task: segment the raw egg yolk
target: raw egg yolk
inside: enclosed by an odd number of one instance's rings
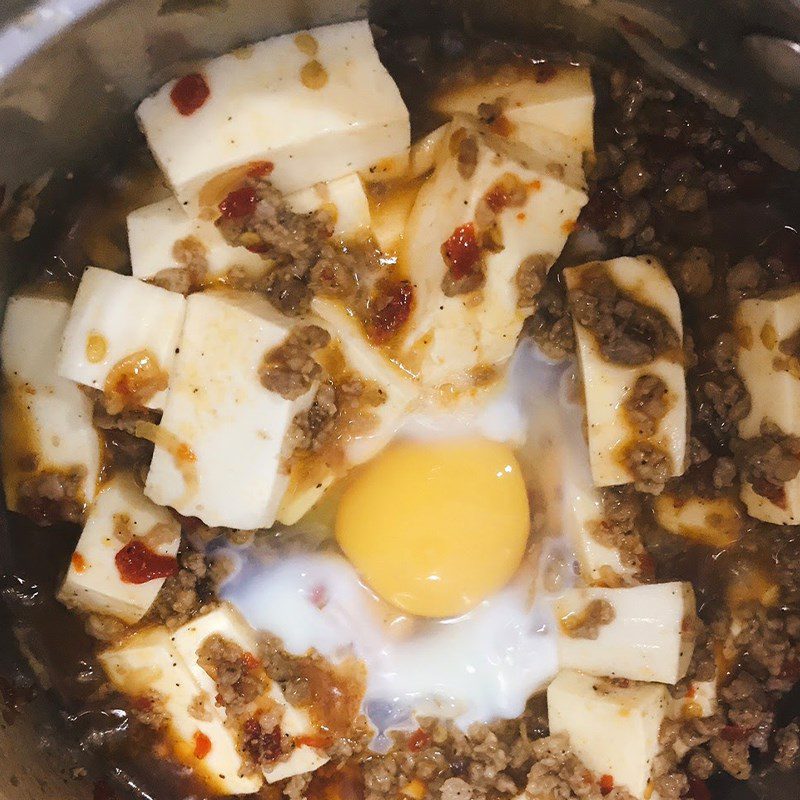
[[[528,497],[518,462],[508,446],[488,440],[472,439],[464,441],[406,442],[391,446],[357,473],[347,485],[338,508],[335,529],[339,545],[366,582],[382,598],[409,613],[429,617],[449,617],[465,613],[507,583],[522,562],[530,527]]]

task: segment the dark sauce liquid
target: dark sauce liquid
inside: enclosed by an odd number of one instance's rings
[[[728,268],[747,256],[782,259],[781,283],[800,281],[800,193],[796,179],[738,137],[739,125],[718,118],[690,99],[680,96],[652,104],[645,119],[636,119],[635,134],[645,168],[656,173],[667,163],[690,178],[695,171],[717,169],[730,178],[731,188],[709,195],[707,210],[662,215],[656,202],[651,206],[653,237],[662,258],[693,245],[706,247],[715,255],[714,289],[700,300],[683,303],[684,320],[694,339],[700,362],[689,372],[689,389],[694,401],[695,433],[712,453],[725,453],[727,432],[714,425],[714,413],[705,414],[699,388],[714,370],[707,353],[718,334],[731,326],[724,279]],[[171,764],[162,743],[129,715],[123,699],[109,692],[94,654],[98,644],[84,632],[83,621],[55,602],[54,595],[80,532],[74,526],[58,525],[40,529],[19,515],[9,514],[4,551],[2,589],[16,633],[39,678],[62,709],[70,735],[101,757],[109,777],[153,798],[205,797],[202,789],[185,770]],[[45,191],[42,203],[43,214],[30,239],[18,245],[15,261],[23,266],[17,281],[54,282],[75,290],[85,264],[124,270],[127,265],[125,219],[128,212],[167,193],[142,140],[132,129],[123,154],[104,172],[60,182]],[[414,139],[445,121],[429,109],[427,98],[443,86],[482,78],[506,63],[525,65],[567,60],[563,42],[525,46],[471,38],[450,30],[436,36],[386,36],[379,41],[382,58],[397,81],[411,112]],[[728,579],[746,563],[755,562],[776,577],[791,592],[800,593],[800,580],[785,567],[787,550],[800,549],[797,529],[777,529],[754,523],[739,543],[722,554],[656,533],[649,540],[659,579],[690,579],[696,585],[702,614],[719,602]],[[609,64],[593,64],[597,96],[595,135],[598,153],[611,143],[623,151],[634,132],[619,100],[611,97]],[[624,214],[625,201],[607,181],[594,180],[590,202],[581,216],[582,228],[608,229]],[[312,800],[355,799],[364,795],[358,774],[328,766],[315,777],[310,789]],[[584,261],[586,256],[569,245],[549,279],[558,289],[561,268]],[[603,258],[626,254],[631,244],[613,236],[604,240]],[[707,480],[702,465],[687,477],[700,485]],[[699,133],[713,127],[712,146]],[[278,796],[278,788],[265,786],[261,794]]]

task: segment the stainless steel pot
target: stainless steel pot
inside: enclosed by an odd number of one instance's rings
[[[69,186],[69,175],[81,169],[97,169],[133,136],[130,111],[140,97],[192,63],[244,43],[298,28],[369,15],[380,26],[407,29],[467,24],[487,33],[524,39],[543,25],[555,28],[578,49],[611,58],[636,57],[730,115],[742,115],[764,149],[790,169],[800,166],[800,0],[493,0],[378,0],[367,7],[366,0],[43,0],[0,0],[0,187],[11,189],[51,172],[52,176],[38,216],[44,219],[58,211],[59,187]],[[93,789],[91,774],[100,774],[84,737],[82,719],[61,706],[57,687],[39,688],[29,703],[27,690],[39,682],[24,635],[14,623],[43,587],[21,583],[14,577],[14,543],[0,520],[0,671],[0,800],[89,797]],[[724,800],[773,797],[800,798],[800,775],[769,776],[724,789]],[[19,251],[0,238],[0,273],[4,296],[20,278]],[[25,260],[47,255],[46,236],[39,249],[25,251]],[[90,779],[75,779],[88,767]]]

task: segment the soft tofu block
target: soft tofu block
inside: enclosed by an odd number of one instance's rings
[[[264,388],[258,374],[265,355],[285,341],[293,323],[277,313],[266,300],[252,293],[213,291],[191,295],[187,300],[186,319],[151,463],[144,493],[158,504],[171,506],[185,516],[197,516],[208,525],[252,529],[271,526],[289,480],[284,461],[290,455],[285,446],[295,415],[311,405],[316,387],[292,401]]]
[[[421,188],[405,228],[404,255],[415,290],[415,304],[408,325],[404,359],[428,388],[449,384],[461,389],[473,387],[473,374],[503,365],[512,354],[524,320],[530,312],[530,303],[521,299],[518,278],[524,286],[541,279],[560,253],[587,198],[585,194],[551,175],[533,150],[494,135],[464,116],[451,122],[448,146],[440,146],[435,171]],[[485,275],[479,291],[457,291],[445,285],[453,276],[453,267],[445,261],[444,251],[460,254],[467,251],[471,269]],[[472,142],[468,149],[474,152],[475,168],[465,169],[458,159],[465,140]],[[538,277],[524,275],[526,267]]]
[[[761,298],[745,300],[738,306],[735,319],[735,330],[738,344],[737,355],[737,369],[750,394],[751,406],[749,414],[739,422],[739,433],[742,438],[759,437],[762,421],[769,420],[775,424],[786,434],[800,436],[800,364],[788,341],[800,332],[800,288],[794,287]]]
[[[100,654],[99,658],[111,682],[117,690],[131,697],[152,700],[165,715],[167,735],[177,760],[187,766],[215,795],[252,794],[260,788],[263,782],[260,776],[239,777],[244,765],[237,748],[235,735],[226,727],[224,718],[211,699],[203,703],[205,719],[192,715],[191,709],[204,694],[172,643],[169,631],[163,627],[150,627],[137,632]]]
[[[645,364],[634,366],[613,363],[605,358],[593,333],[573,320],[584,387],[591,469],[595,483],[601,487],[635,482],[636,478],[629,465],[629,452],[640,443],[657,448],[669,457],[669,477],[684,473],[687,437],[687,408],[685,375],[680,352],[666,353]],[[648,256],[635,258],[624,257],[605,262],[595,262],[564,270],[569,291],[577,290],[588,272],[603,268],[613,282],[637,302],[662,312],[682,342],[682,322],[679,298],[665,271],[654,258]],[[664,402],[667,412],[655,423],[655,433],[647,434],[629,419],[624,404],[630,398],[638,379],[646,376],[660,379],[666,387]]]
[[[187,248],[200,253],[204,259],[208,277],[211,281],[225,274],[233,267],[243,268],[248,273],[257,273],[264,270],[264,262],[262,257],[244,247],[233,247],[227,243],[213,222],[188,215],[175,198],[171,197],[138,209],[130,213],[127,219],[128,237],[133,276],[142,280],[150,280],[164,270],[186,267],[184,256]]]
[[[553,602],[553,611],[557,621],[557,641],[559,664],[562,669],[575,669],[594,675],[675,684],[685,675],[694,649],[695,627],[695,597],[689,582],[671,582],[619,588],[592,587],[569,590]],[[600,612],[599,603],[606,612],[610,608],[610,620],[604,624],[594,622]]]
[[[322,321],[344,359],[345,370],[378,388],[384,401],[368,410],[374,421],[366,430],[350,437],[344,447],[347,463],[353,466],[363,463],[372,458],[386,446],[400,426],[404,414],[419,396],[420,392],[418,385],[405,374],[368,340],[357,320],[336,302],[323,298],[316,298],[312,303],[312,309]]]
[[[197,655],[207,639],[216,635],[236,645],[246,652],[255,655],[258,651],[258,642],[256,634],[235,608],[226,602],[208,613],[194,619],[174,632],[172,638],[175,648],[202,689],[214,698],[218,693],[214,681],[201,665]],[[302,744],[293,750],[289,758],[263,770],[264,776],[270,783],[317,769],[329,760],[323,752],[306,744]],[[317,731],[307,712],[288,703],[279,685],[272,681],[266,700],[269,704],[276,703],[284,709],[280,724],[282,732],[294,737],[314,735]],[[254,703],[258,705],[259,699],[255,698]]]
[[[57,598],[66,605],[80,611],[113,616],[130,625],[138,622],[152,605],[166,578],[129,574],[127,568],[139,563],[147,564],[153,553],[158,557],[160,572],[166,572],[172,563],[177,573],[176,557],[180,543],[180,526],[167,509],[157,506],[145,497],[131,474],[120,473],[103,487],[89,513]],[[116,561],[123,558],[122,570]]]
[[[396,86],[377,56],[367,20],[328,26],[269,39],[241,51],[216,58],[204,65],[196,75],[171,82],[139,106],[138,118],[153,153],[180,200],[188,209],[215,205],[254,162],[269,162],[275,167],[269,179],[285,194],[356,172],[409,147],[410,139],[409,115]],[[187,87],[205,99],[188,107],[182,103]]]
[[[735,323],[738,344],[737,355],[737,369],[750,395],[751,411],[739,424],[739,435],[746,439],[760,436],[762,422],[768,421],[778,426],[785,435],[800,436],[800,361],[797,357],[793,337],[800,333],[800,288],[793,287],[755,299],[745,300],[738,306]],[[783,497],[771,499],[755,491],[749,483],[743,483],[741,494],[749,515],[773,524],[798,524],[800,520],[800,475],[783,484]]]
[[[800,524],[800,476],[783,483],[783,492],[778,501],[757,492],[751,483],[743,482],[741,486],[740,496],[749,516],[771,524],[780,525],[793,525]]]
[[[362,182],[358,175],[352,174],[326,183],[320,183],[287,196],[286,200],[291,209],[298,213],[308,213],[321,209],[328,211],[332,217],[334,235],[345,240],[364,238],[369,234],[370,224],[370,215],[369,202]]]
[[[548,719],[551,734],[567,734],[572,750],[598,779],[604,775],[612,776],[615,786],[623,786],[638,800],[649,797],[648,787],[653,761],[659,750],[659,731],[668,707],[669,695],[665,686],[656,684],[633,684],[623,687],[601,678],[566,670],[560,672],[547,690]]]
[[[670,716],[676,719],[691,719],[707,717],[717,712],[717,676],[705,681],[693,680],[688,683],[686,694],[682,697],[672,699],[669,712]]]
[[[65,328],[58,365],[60,374],[78,383],[106,392],[111,400],[126,403],[137,398],[129,396],[130,386],[136,383],[135,375],[146,363],[145,375],[162,376],[164,384],[168,382],[185,314],[185,299],[181,295],[143,282],[134,277],[121,275],[107,270],[90,267],[84,273]],[[166,391],[160,390],[143,397],[145,407],[157,409],[163,408]]]
[[[56,363],[71,304],[61,299],[19,295],[12,297],[7,304],[0,342],[4,383],[2,397],[2,462],[6,507],[12,511],[30,511],[30,499],[20,498],[20,486],[42,479],[49,473],[59,476],[75,474],[78,483],[76,501],[82,505],[90,504],[95,496],[100,464],[101,442],[92,422],[92,402],[73,382],[58,375]]]
[[[740,538],[743,527],[743,514],[739,503],[733,498],[725,496],[710,498],[695,496],[684,498],[665,491],[654,499],[653,507],[656,520],[660,526],[671,533],[711,547],[722,548],[727,547]]]
[[[432,104],[435,110],[451,116],[458,113],[478,114],[480,104],[496,105],[511,124],[510,136],[517,135],[513,128],[516,123],[530,123],[544,127],[570,138],[578,151],[593,150],[593,130],[594,96],[589,69],[541,65],[530,70],[513,73],[507,70],[500,71],[485,81],[455,89],[449,89],[436,97]]]
[[[581,578],[587,585],[615,586],[636,583],[640,565],[636,553],[624,553],[608,539],[601,541],[605,515],[601,494],[594,485],[588,463],[588,450],[582,434],[580,411],[573,403],[552,404],[549,391],[543,390],[544,401],[531,399],[528,414],[536,423],[529,431],[527,440],[519,452],[522,467],[532,490],[538,498],[547,535],[566,537],[576,556]]]
[[[354,434],[345,428],[340,438],[341,458],[334,459],[336,463],[329,463],[330,456],[324,452],[318,455],[303,455],[297,463],[290,463],[290,483],[278,513],[278,520],[287,525],[294,524],[314,506],[334,482],[351,468],[372,458],[388,444],[401,424],[403,416],[419,395],[419,387],[367,339],[360,324],[338,302],[323,298],[315,298],[312,302],[312,309],[331,336],[331,343],[328,348],[334,379],[345,380],[357,379],[363,381],[370,391],[378,391],[383,402],[363,409],[363,421],[370,420],[369,425],[362,425]],[[318,356],[325,362],[326,354],[322,353]]]

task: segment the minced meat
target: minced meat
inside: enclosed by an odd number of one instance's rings
[[[228,571],[228,565],[221,559],[212,560],[202,553],[186,547],[178,554],[179,570],[177,574],[167,578],[147,616],[150,619],[161,622],[171,628],[177,628],[195,616],[216,599],[216,591],[217,587]]]
[[[761,424],[760,436],[746,440],[736,440],[731,444],[743,477],[752,485],[754,491],[779,506],[784,507],[786,502],[784,484],[795,478],[800,470],[800,437],[792,436],[783,433],[778,426],[765,420]]]
[[[672,473],[673,469],[672,459],[669,454],[656,444],[648,441],[637,441],[625,448],[622,463],[634,478],[634,487],[639,491],[650,494],[659,494]]]
[[[303,395],[322,374],[322,366],[312,357],[315,352],[325,347],[331,341],[328,332],[316,325],[305,325],[294,328],[283,343],[265,354],[259,370],[259,376],[263,386],[289,400],[294,400]]]
[[[680,348],[680,337],[662,311],[644,304],[619,287],[602,264],[596,266],[583,272],[580,285],[569,292],[569,305],[573,316],[578,323],[592,333],[597,341],[601,355],[610,362],[628,366],[636,366],[650,363],[656,358]]]
[[[646,438],[654,435],[659,423],[666,414],[670,407],[670,400],[666,384],[660,377],[650,374],[639,375],[634,385],[629,391],[622,404],[623,413],[638,435]]]
[[[614,621],[616,614],[614,608],[606,599],[593,599],[585,607],[576,612],[568,614],[559,620],[561,630],[568,636],[573,638],[594,640],[598,638],[601,628]]]
[[[85,510],[85,499],[83,495],[83,487],[87,474],[85,466],[79,465],[70,469],[58,471],[54,470],[40,470],[20,482],[17,488],[17,500],[18,510],[30,518],[39,525],[49,525],[59,521],[82,523]]]
[[[267,179],[247,178],[238,191],[252,192],[253,202],[241,213],[230,215],[223,214],[216,223],[229,244],[244,247],[260,254],[264,260],[264,270],[255,276],[235,270],[225,277],[224,283],[234,288],[262,291],[276,308],[283,313],[295,316],[307,312],[311,298],[318,294],[341,298],[359,306],[358,295],[363,276],[380,268],[380,261],[368,246],[352,244],[344,247],[332,239],[333,225],[329,214],[323,209],[301,214],[290,209],[283,196]]]
[[[552,798],[556,800],[569,800],[573,798],[582,798],[582,800],[600,800],[604,797],[611,800],[632,800],[632,795],[622,787],[614,786],[610,776],[594,776],[573,752],[570,747],[568,737],[562,733],[533,741],[531,746],[534,762],[528,775],[525,790],[526,796],[534,798]]]
[[[555,257],[549,254],[534,254],[524,259],[517,270],[515,277],[515,284],[518,291],[518,299],[517,304],[519,308],[534,309],[537,304],[537,298],[545,284],[548,269],[555,262]]]

